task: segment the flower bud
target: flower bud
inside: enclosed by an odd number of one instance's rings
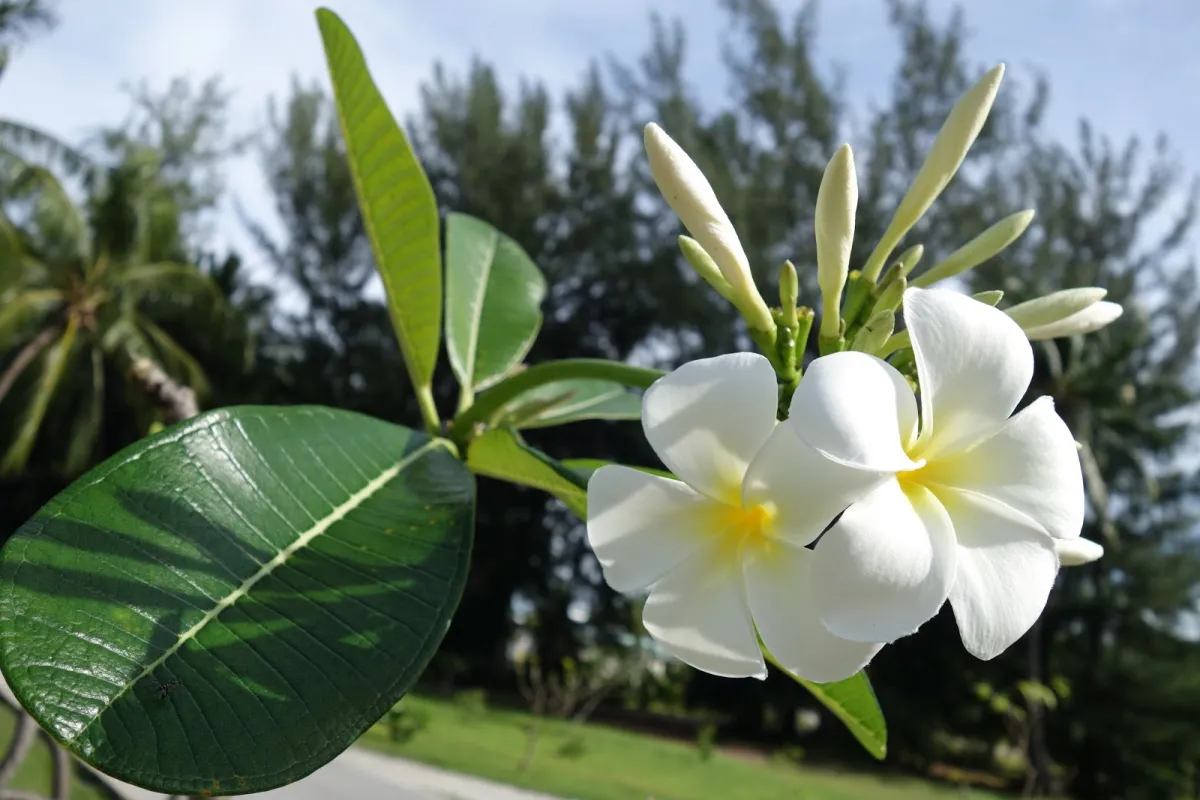
[[[774,330],[773,320],[752,279],[747,258],[729,218],[721,207],[711,186],[697,165],[658,125],[651,123],[644,128],[644,140],[652,175],[663,196],[695,240],[708,254],[732,289],[731,301],[739,308],[752,328],[760,330]]]
[[[1003,297],[1004,293],[1002,290],[989,290],[971,295],[976,300],[990,306],[995,307]]]
[[[893,310],[884,309],[875,313],[863,326],[855,337],[851,349],[857,351],[873,354],[880,350],[893,333],[895,322],[895,314]]]
[[[1021,236],[1033,219],[1035,213],[1031,208],[1011,215],[994,224],[926,272],[915,279],[911,284],[916,287],[926,287],[940,281],[964,272],[993,257]]]
[[[1055,292],[1017,305],[1005,310],[1007,314],[1021,326],[1030,340],[1048,339],[1092,332],[1110,323],[1121,315],[1123,309],[1117,303],[1101,302],[1107,291],[1097,287],[1083,287]]]
[[[732,299],[733,292],[732,288],[724,278],[716,264],[708,253],[693,239],[687,236],[682,235],[677,238],[680,249],[685,258],[697,273],[723,297],[728,300]]]
[[[1077,566],[1093,562],[1103,556],[1104,548],[1099,544],[1083,537],[1069,540],[1059,539],[1053,540],[1056,553],[1062,566]]]
[[[1034,328],[1025,329],[1027,338],[1033,341],[1087,334],[1104,327],[1119,318],[1123,312],[1123,307],[1116,303],[1104,301],[1097,303],[1058,322]]]
[[[924,248],[922,244],[917,244],[904,251],[899,257],[897,261],[900,267],[899,275],[906,278],[912,271],[918,263],[923,255]]]
[[[782,322],[786,327],[793,328],[797,327],[798,323],[797,305],[799,292],[798,277],[795,267],[790,260],[785,260],[780,272],[779,281],[779,290]]]
[[[1004,65],[1000,64],[987,73],[959,99],[942,126],[922,166],[875,250],[862,271],[872,281],[877,279],[887,258],[896,245],[924,214],[943,190],[960,166],[969,148],[978,135],[990,111],[1003,76]]]
[[[823,306],[821,336],[836,337],[840,323],[839,314],[842,292],[846,282],[853,239],[858,192],[852,153],[849,145],[844,145],[837,150],[825,169],[816,200],[815,225],[818,277]]]

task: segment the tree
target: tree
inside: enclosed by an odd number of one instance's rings
[[[7,410],[1,470],[10,475],[26,470],[49,414],[66,445],[47,449],[45,465],[64,475],[77,474],[97,457],[144,434],[157,421],[169,422],[196,412],[195,396],[208,392],[208,377],[191,349],[207,350],[212,364],[229,363],[228,346],[241,340],[240,356],[245,356],[244,321],[226,306],[217,285],[194,262],[216,262],[199,249],[197,219],[216,202],[220,188],[214,166],[233,149],[224,139],[224,96],[212,80],[194,97],[186,82],[175,81],[161,97],[144,88],[135,93],[135,112],[124,127],[100,132],[98,166],[82,175],[83,204],[77,204],[51,169],[7,152],[8,181],[3,185],[3,307],[0,311],[0,407]],[[246,358],[233,358],[244,374]],[[221,267],[232,278],[228,258]]]
[[[215,289],[194,267],[184,263],[175,208],[153,189],[154,160],[147,158],[114,168],[83,209],[72,203],[62,185],[44,168],[28,164],[15,184],[16,196],[9,199],[10,216],[0,223],[4,240],[5,300],[0,318],[0,351],[7,353],[0,379],[0,402],[6,410],[6,446],[0,462],[0,470],[9,475],[24,471],[44,429],[48,413],[69,432],[58,447],[59,470],[73,476],[93,461],[107,416],[108,382],[125,372],[141,384],[142,392],[163,404],[162,420],[170,422],[194,413],[194,398],[173,403],[159,389],[164,368],[198,390],[205,390],[205,373],[189,352],[157,322],[149,305],[170,303],[177,313],[189,313],[196,325],[208,324],[202,311],[220,298]],[[152,420],[150,407],[137,408],[144,430]],[[15,225],[13,215],[24,220]]]

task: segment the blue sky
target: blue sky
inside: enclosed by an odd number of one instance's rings
[[[120,122],[129,106],[120,86],[146,78],[157,88],[181,73],[199,79],[218,73],[235,93],[232,120],[235,130],[248,133],[263,126],[266,96],[287,91],[292,74],[326,80],[312,3],[295,0],[175,0],[61,0],[62,25],[52,34],[37,39],[16,56],[0,83],[0,116],[18,119],[77,141],[99,124]],[[1167,134],[1189,171],[1200,167],[1200,98],[1199,4],[1193,0],[983,0],[965,3],[973,59],[982,64],[1007,61],[1010,76],[1026,84],[1037,69],[1049,76],[1053,92],[1048,122],[1052,131],[1070,138],[1081,115],[1111,136]],[[718,63],[724,15],[713,0],[327,0],[357,34],[381,89],[398,115],[415,107],[418,87],[436,58],[460,70],[474,53],[497,66],[506,81],[535,76],[555,88],[574,84],[592,59],[609,53],[628,61],[646,48],[651,11],[684,19],[690,36],[691,72],[708,97],[725,91]],[[888,27],[883,0],[826,0],[821,7],[818,61],[844,70],[849,103],[860,109],[885,98],[898,49]],[[230,163],[227,176],[231,194],[217,224],[221,240],[243,247],[247,241],[233,212],[234,197],[256,218],[270,218],[270,203],[254,155]],[[944,19],[954,4],[946,0],[930,0],[933,14]],[[790,14],[800,3],[786,0],[779,5]]]

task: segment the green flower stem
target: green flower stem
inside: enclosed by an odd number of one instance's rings
[[[458,414],[449,429],[449,438],[462,446],[476,423],[484,422],[505,405],[527,391],[550,382],[571,379],[592,379],[609,380],[628,386],[645,389],[665,374],[662,370],[641,367],[600,359],[568,359],[538,364],[501,381],[480,396],[472,406]]]
[[[857,271],[852,271],[849,276],[842,312],[842,316],[845,321],[848,330],[853,328],[859,322],[859,318],[871,294],[872,282],[868,281]]]
[[[767,358],[779,376],[788,371],[781,360],[778,352],[777,343],[779,335],[778,328],[767,331],[759,330],[748,326],[748,333],[763,354]]]
[[[440,428],[440,419],[436,407],[430,385],[419,385],[414,388],[421,415],[427,431],[432,435],[438,435]]]

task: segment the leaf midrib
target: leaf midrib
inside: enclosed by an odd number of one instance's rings
[[[468,336],[468,349],[466,361],[464,365],[465,378],[464,385],[471,386],[475,383],[476,363],[479,334],[481,329],[482,315],[485,297],[499,243],[499,235],[494,231],[489,231],[488,253],[484,261],[469,323]]]
[[[438,439],[433,439],[384,471],[311,527],[222,599],[194,625],[180,636],[176,643],[129,681],[101,707],[95,710],[90,721],[65,741],[73,743],[79,739],[123,696],[134,686],[161,666],[190,640],[194,639],[204,627],[251,590],[256,583],[271,574],[293,554],[310,543],[363,503],[421,457],[441,444]]]

